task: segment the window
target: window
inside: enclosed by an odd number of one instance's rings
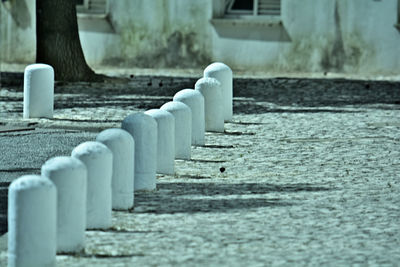
[[[106,14],[107,6],[107,1],[105,0],[77,0],[77,11],[78,13],[91,14]]]
[[[254,16],[280,16],[281,12],[281,0],[225,0],[225,17],[233,17]]]
[[[400,0],[398,0],[398,4],[397,19],[397,25],[396,25],[399,30],[400,30]]]
[[[398,0],[397,3],[397,20],[394,26],[400,31],[400,0]]]
[[[219,38],[249,40],[268,41],[290,42],[291,39],[283,24],[281,14],[281,6],[282,0],[213,0],[213,17],[210,21],[214,28]]]

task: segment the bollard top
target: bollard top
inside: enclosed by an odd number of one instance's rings
[[[176,111],[184,110],[184,111],[192,113],[190,107],[185,104],[181,102],[175,101],[171,101],[169,102],[168,102],[163,105],[162,105],[160,109],[173,112]]]
[[[26,71],[43,70],[50,70],[54,72],[54,71],[53,67],[47,64],[39,63],[35,64],[31,64],[25,67],[25,73]]]
[[[183,89],[175,94],[173,98],[174,101],[184,101],[188,100],[192,98],[199,98],[204,99],[203,95],[198,91],[193,89]]]
[[[82,143],[73,149],[72,154],[71,152],[72,157],[76,157],[79,158],[83,156],[96,155],[100,155],[107,154],[112,155],[111,149],[110,151],[107,147],[107,146],[99,142],[95,141],[88,141],[83,143]]]
[[[125,130],[120,128],[112,128],[104,130],[97,135],[96,140],[102,143],[112,140],[126,140],[127,142],[134,143],[134,140],[131,134]]]
[[[161,118],[170,118],[174,119],[174,116],[169,112],[165,110],[157,109],[152,109],[145,112],[145,114],[147,114],[151,116],[156,119]]]
[[[41,169],[42,175],[46,177],[51,173],[55,171],[64,170],[86,169],[86,165],[81,161],[79,159],[72,157],[64,156],[60,156],[58,157],[54,157],[48,160],[43,164]]]
[[[126,129],[126,125],[127,126],[131,124],[144,124],[148,125],[151,124],[156,125],[156,123],[155,119],[151,116],[142,112],[139,112],[128,115],[127,117],[125,117],[121,124],[122,129]]]
[[[217,72],[222,71],[232,72],[231,68],[225,64],[221,62],[214,62],[206,67],[204,71],[204,76],[205,76],[209,73]]]
[[[9,192],[14,191],[22,191],[34,189],[45,188],[51,189],[56,187],[55,186],[52,181],[42,176],[36,175],[25,175],[13,181],[9,187]]]
[[[217,79],[208,77],[203,77],[196,82],[195,87],[196,90],[202,90],[206,88],[219,89],[221,86],[221,84]]]

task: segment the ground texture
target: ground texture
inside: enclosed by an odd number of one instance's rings
[[[113,211],[113,227],[105,231],[87,231],[86,251],[75,255],[57,255],[57,266],[213,266],[268,266],[273,265],[302,266],[375,265],[398,266],[400,259],[400,176],[400,85],[395,82],[361,81],[337,79],[277,79],[235,79],[234,120],[225,124],[225,134],[207,133],[205,147],[192,147],[192,159],[187,161],[176,160],[174,176],[158,175],[157,191],[135,193],[135,209],[129,212]],[[10,82],[0,90],[0,111],[3,133],[0,133],[0,172],[3,215],[6,207],[6,190],[9,182],[24,173],[38,173],[43,162],[53,156],[70,154],[73,147],[86,140],[93,140],[98,132],[109,127],[119,127],[122,119],[128,114],[160,106],[171,99],[174,93],[184,88],[192,88],[196,78],[151,77],[141,76],[122,83],[96,84],[58,84],[55,90],[55,119],[22,120],[22,93],[20,85]],[[0,254],[0,266],[5,266],[7,259],[5,246]]]

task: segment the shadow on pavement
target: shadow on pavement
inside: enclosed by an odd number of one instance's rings
[[[305,184],[278,185],[262,183],[222,184],[217,183],[160,183],[156,192],[139,192],[135,194],[135,208],[134,213],[151,213],[162,214],[185,213],[208,212],[229,212],[230,210],[247,209],[265,207],[279,207],[295,205],[294,203],[288,201],[261,195],[277,192],[282,193],[311,192],[329,191],[335,189],[330,187]]]
[[[254,114],[268,112],[268,108],[257,106],[258,102],[271,103],[282,106],[311,107],[340,107],[350,105],[381,104],[400,105],[400,98],[399,81],[369,80],[353,80],[341,78],[330,79],[312,78],[234,78],[233,83],[233,97],[238,98],[247,98],[247,102],[234,101],[236,105],[235,110],[238,113]],[[186,88],[193,88],[198,78],[159,76],[136,76],[131,79],[114,79],[116,82],[92,83],[66,83],[56,82],[55,87],[55,94],[64,96],[55,102],[55,108],[86,107],[130,107],[144,109],[156,108],[172,98],[175,93]],[[9,90],[22,92],[23,73],[10,73],[2,72],[1,87]],[[22,101],[11,97],[0,97],[0,101]],[[249,103],[257,107],[249,109]],[[331,112],[323,108],[320,112]],[[269,112],[280,112],[280,110],[273,110]],[[298,112],[304,112],[301,108]],[[126,98],[120,96],[131,96]]]

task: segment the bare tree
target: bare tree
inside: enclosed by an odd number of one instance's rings
[[[103,76],[95,74],[93,70],[90,68],[85,60],[79,37],[76,10],[76,0],[36,0],[36,29],[37,45],[36,62],[49,64],[55,69],[55,79],[65,81],[99,81],[103,80]]]

